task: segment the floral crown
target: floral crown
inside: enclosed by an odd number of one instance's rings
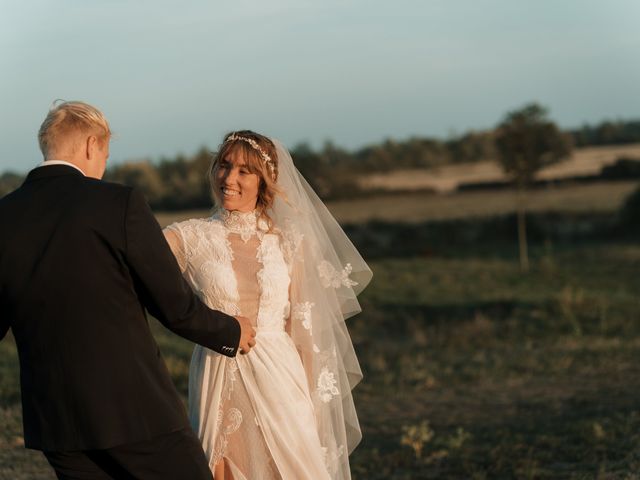
[[[225,139],[225,143],[232,141],[242,141],[247,143],[255,150],[259,153],[263,161],[268,167],[270,171],[271,175],[273,181],[277,181],[276,180],[275,166],[273,161],[269,155],[265,152],[255,140],[251,138],[238,135],[234,132]]]

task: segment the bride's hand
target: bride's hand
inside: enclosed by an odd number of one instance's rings
[[[256,343],[255,339],[256,333],[249,319],[241,316],[236,316],[236,320],[240,323],[241,331],[239,346],[239,352],[242,354],[247,354]]]

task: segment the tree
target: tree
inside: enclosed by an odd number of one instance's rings
[[[203,147],[192,157],[178,155],[174,160],[162,160],[158,167],[160,178],[165,188],[165,194],[158,207],[163,209],[174,210],[211,207],[212,203],[208,177],[208,172],[212,157],[212,153],[207,149]]]
[[[134,162],[128,162],[114,166],[107,171],[105,175],[106,180],[137,187],[141,189],[150,204],[153,206],[164,196],[164,188],[156,167],[148,160]]]
[[[6,172],[0,175],[0,198],[11,192],[16,189],[22,184],[24,180],[24,176],[16,173],[10,172]]]
[[[526,233],[526,192],[534,182],[536,174],[541,168],[560,161],[570,155],[572,148],[572,142],[570,136],[560,131],[556,125],[547,118],[547,109],[533,102],[520,109],[509,112],[497,127],[495,141],[499,161],[504,172],[515,184],[518,190],[519,198],[517,210],[519,247],[521,269],[528,272],[529,266]]]

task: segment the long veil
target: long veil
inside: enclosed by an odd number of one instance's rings
[[[290,333],[303,361],[315,410],[317,425],[330,474],[335,479],[350,479],[348,457],[362,437],[351,391],[363,376],[344,320],[362,311],[357,296],[371,280],[372,272],[335,219],[296,168],[289,152],[280,141],[272,139],[276,147],[278,159],[278,186],[285,195],[277,197],[269,213],[276,228],[282,232],[284,250],[289,262],[291,278],[291,312]]]

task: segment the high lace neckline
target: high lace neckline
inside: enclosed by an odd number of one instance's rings
[[[220,217],[224,225],[229,232],[239,234],[244,242],[246,242],[255,234],[259,234],[263,233],[259,219],[258,220],[259,214],[257,210],[249,211],[251,212],[231,211],[222,208],[220,211]]]

